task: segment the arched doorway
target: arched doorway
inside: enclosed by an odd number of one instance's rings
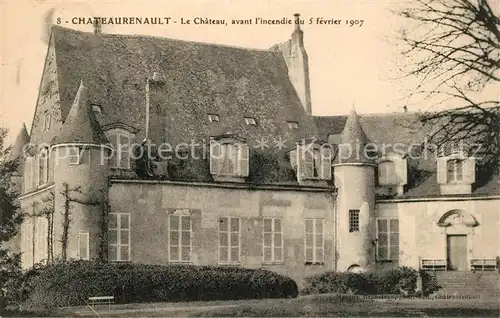
[[[445,235],[446,243],[447,268],[450,270],[464,271],[469,269],[470,256],[472,248],[472,228],[476,226],[477,222],[471,214],[465,211],[455,209],[457,210],[451,210],[443,214],[437,223],[439,227],[443,228],[443,234]]]

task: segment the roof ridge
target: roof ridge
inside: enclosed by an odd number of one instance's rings
[[[263,52],[281,55],[281,52],[273,50],[269,48],[265,49],[244,47],[226,44],[222,44],[210,42],[203,42],[187,40],[183,40],[174,38],[164,37],[155,35],[137,34],[129,34],[107,33],[102,33],[98,36],[102,38],[110,37],[120,38],[118,37],[127,38],[145,38],[152,39],[165,40],[184,43],[188,43],[202,45],[211,46],[244,50],[249,51]],[[91,32],[83,31],[57,25],[52,25],[52,27],[72,32],[89,35],[90,36],[96,36]]]
[[[387,116],[406,115],[415,115],[419,113],[420,112],[393,112],[389,113],[370,113],[358,114],[358,117],[380,117]],[[326,118],[339,117],[346,118],[350,115],[349,114],[346,114],[342,115],[313,115],[314,118]]]

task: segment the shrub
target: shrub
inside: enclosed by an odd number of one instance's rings
[[[406,294],[414,291],[416,287],[417,275],[417,271],[407,267],[401,267],[396,269],[391,269],[378,272],[353,273],[347,272],[328,272],[308,277],[305,280],[305,286],[301,293],[308,294],[334,293],[345,294],[349,293],[356,294],[398,294],[402,293]]]
[[[298,293],[297,285],[292,279],[267,270],[232,267],[220,267],[185,265],[147,265],[127,263],[101,263],[89,261],[75,261],[64,263],[59,263],[32,269],[26,272],[10,286],[10,290],[18,290],[12,294],[17,303],[29,308],[45,308],[81,305],[91,296],[114,295],[116,303],[149,302],[182,301],[247,299],[256,298],[277,298],[296,297]]]
[[[423,295],[427,296],[432,293],[438,290],[440,287],[439,283],[438,283],[436,274],[434,272],[430,272],[422,270],[419,271],[420,275],[422,279],[422,291]]]

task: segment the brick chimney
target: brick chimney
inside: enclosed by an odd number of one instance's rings
[[[294,30],[291,36],[291,39],[283,43],[277,45],[272,48],[273,49],[281,51],[287,64],[289,77],[296,91],[307,114],[311,114],[312,111],[311,106],[311,98],[308,59],[308,56],[304,46],[303,37],[303,32],[300,27],[300,14],[296,13],[294,16]]]

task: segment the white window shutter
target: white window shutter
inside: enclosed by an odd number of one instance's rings
[[[25,164],[24,169],[24,188],[25,192],[29,191],[29,190],[31,186],[31,179],[30,181],[31,173],[31,161],[29,157],[27,157],[24,164]]]
[[[394,160],[395,169],[397,176],[397,181],[398,185],[406,185],[408,180],[408,174],[407,159],[405,158],[399,158],[401,159]]]
[[[312,151],[307,149],[307,146],[303,148],[302,158],[301,158],[304,162],[304,174],[306,178],[310,178],[313,177],[314,173],[314,156]]]
[[[332,149],[328,147],[324,148],[322,148],[321,157],[321,174],[320,176],[322,180],[331,180],[332,176],[331,167],[332,167],[331,163],[332,157]]]
[[[447,158],[437,158],[437,180],[438,184],[446,184],[447,182]]]
[[[218,174],[220,173],[221,161],[221,144],[216,141],[212,140],[210,142],[210,173],[213,174]]]
[[[249,146],[246,144],[239,144],[238,153],[238,169],[239,175],[243,177],[247,177],[249,174]]]
[[[296,157],[297,165],[297,172],[298,180],[303,180],[305,177],[305,163],[303,159],[303,148],[299,145],[297,145]]]
[[[463,162],[464,183],[468,184],[472,184],[475,183],[476,172],[475,163],[475,158],[471,157],[467,158]]]

